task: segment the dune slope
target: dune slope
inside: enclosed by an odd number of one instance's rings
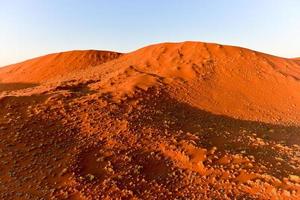
[[[102,90],[115,90],[119,93],[129,93],[135,88],[147,88],[158,84],[162,84],[168,87],[170,93],[173,97],[189,103],[193,106],[216,114],[220,114],[242,119],[275,123],[290,123],[294,124],[300,122],[300,92],[300,64],[294,60],[277,57],[257,52],[242,48],[229,46],[196,42],[186,42],[184,43],[167,43],[149,46],[123,56],[114,62],[109,63],[96,69],[92,72],[83,73],[81,77],[87,76],[87,74],[95,74],[95,77],[103,76],[102,81],[97,83]]]
[[[57,53],[52,54],[32,59],[19,63],[0,68],[0,82],[11,83],[15,82],[28,83],[38,83],[53,79],[54,78],[59,76],[63,76],[71,72],[86,68],[95,66],[117,58],[121,55],[120,53],[105,51],[89,50],[84,51],[73,51]]]

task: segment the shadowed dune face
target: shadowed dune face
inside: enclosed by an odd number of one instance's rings
[[[39,85],[40,84],[30,83],[1,83],[0,81],[0,92],[8,91],[12,91],[25,89],[35,87]]]
[[[157,130],[162,130],[166,129],[172,133],[178,132],[180,130],[186,134],[179,135],[176,141],[180,140],[184,138],[188,138],[187,133],[191,134],[191,138],[197,138],[196,144],[206,149],[211,149],[215,147],[219,152],[230,152],[233,154],[242,154],[245,156],[253,156],[258,164],[266,165],[266,173],[281,179],[289,174],[300,174],[300,169],[291,166],[288,162],[286,164],[283,160],[290,160],[282,154],[285,159],[279,160],[277,151],[283,151],[284,147],[290,148],[290,153],[300,150],[294,147],[299,147],[300,143],[300,126],[291,126],[277,125],[259,122],[235,119],[227,116],[214,114],[197,108],[192,106],[187,103],[180,102],[167,94],[163,92],[160,96],[143,101],[143,105],[149,109],[144,109],[141,115],[134,119],[134,123],[141,124],[143,128],[147,127],[151,127]]]
[[[40,82],[44,82],[56,78],[60,78],[72,72],[96,66],[117,58],[121,55],[121,53],[105,51],[88,50],[84,51],[72,51],[52,54],[36,58],[16,64],[0,68],[0,79],[4,82],[24,82],[29,83]]]

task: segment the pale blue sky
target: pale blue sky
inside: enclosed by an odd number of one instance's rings
[[[0,0],[0,66],[49,53],[77,49],[95,49],[114,50],[124,52],[131,51],[149,44],[170,41],[184,41],[189,40],[213,42],[241,46],[285,57],[300,57],[300,0],[294,0]]]

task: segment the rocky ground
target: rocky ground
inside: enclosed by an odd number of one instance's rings
[[[299,127],[274,125],[256,122],[239,120],[220,115],[216,115],[192,107],[185,103],[172,99],[164,89],[153,88],[146,91],[138,90],[132,96],[116,102],[107,94],[102,94],[88,90],[74,90],[74,85],[68,88],[58,89],[41,94],[29,96],[5,97],[1,98],[0,120],[1,137],[0,148],[1,152],[0,197],[4,199],[200,199],[299,199],[300,185],[300,153]]]

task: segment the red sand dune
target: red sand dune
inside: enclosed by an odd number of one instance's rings
[[[0,184],[0,199],[158,199],[300,199],[300,71],[299,60],[282,58],[238,47],[195,42],[153,44],[152,45],[121,56],[117,53],[96,51],[90,52],[73,52],[49,55],[0,69]]]
[[[167,43],[149,46],[123,56],[117,60],[106,64],[95,69],[93,73],[100,74],[106,74],[107,86],[102,85],[102,89],[115,90],[120,93],[132,90],[136,87],[140,87],[145,89],[159,83],[166,84],[175,98],[179,98],[198,108],[217,114],[223,114],[237,118],[258,121],[277,123],[300,123],[300,79],[300,65],[297,61],[273,56],[238,47],[229,46],[196,42],[186,42],[184,43]],[[98,68],[103,68],[104,72]],[[104,84],[103,80],[100,84]]]
[[[36,83],[43,82],[49,80],[58,76],[62,76],[74,71],[91,67],[98,65],[117,58],[122,54],[119,53],[107,51],[88,50],[83,51],[73,51],[57,53],[51,54],[25,61],[20,63],[7,66],[0,69],[0,83],[3,82],[9,83],[10,82],[21,82],[25,83],[32,82]]]

